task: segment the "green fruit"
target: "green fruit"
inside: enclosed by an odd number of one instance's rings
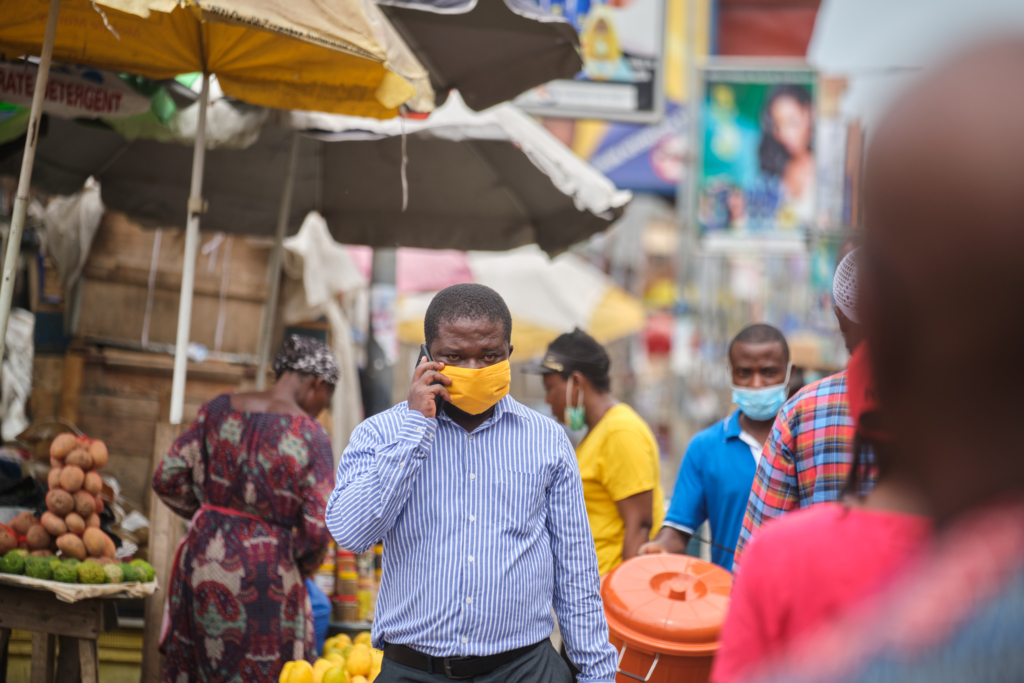
[[[52,568],[48,558],[40,557],[29,557],[26,561],[25,572],[27,576],[38,579],[49,580],[52,578]]]
[[[71,566],[76,567],[82,562],[76,558],[67,558],[63,560],[63,563]]]
[[[155,580],[155,569],[147,562],[140,559],[135,559],[130,564],[145,572],[143,580],[145,582],[150,582]]]
[[[18,550],[11,550],[0,559],[0,573],[13,574],[20,575],[24,573],[25,569],[26,560],[25,556],[18,552]]]
[[[129,564],[120,564],[119,566],[122,571],[122,581],[125,583],[141,581],[142,577],[138,568]]]
[[[66,583],[78,583],[78,577],[77,566],[76,566],[66,562],[56,565],[53,569],[53,577],[55,581]]]
[[[102,566],[94,562],[86,561],[78,565],[77,569],[79,582],[83,584],[100,584],[104,583],[106,575]]]
[[[52,555],[44,559],[46,559],[52,567],[56,567],[54,566],[61,564],[61,560],[57,555]]]
[[[123,573],[119,564],[109,564],[102,567],[105,575],[105,583],[118,584],[123,582]]]

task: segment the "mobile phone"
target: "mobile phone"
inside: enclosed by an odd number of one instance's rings
[[[435,417],[439,415],[443,407],[444,400],[440,393],[434,395],[435,406],[436,410]],[[426,358],[428,362],[434,362],[434,361],[429,351],[426,343],[422,343],[420,350],[420,358]],[[430,384],[435,385],[442,384],[438,381],[435,381]]]

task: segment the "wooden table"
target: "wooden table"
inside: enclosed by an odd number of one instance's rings
[[[98,662],[97,641],[101,633],[117,629],[117,617],[113,598],[92,598],[73,603],[60,602],[54,594],[46,591],[0,585],[0,651],[6,651],[13,628],[32,632],[31,683],[54,683],[55,657],[59,638],[59,658],[56,664],[56,683],[79,681],[85,683],[98,683]]]

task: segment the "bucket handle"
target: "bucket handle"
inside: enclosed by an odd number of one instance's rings
[[[660,659],[660,653],[655,653],[655,658],[646,677],[642,678],[639,676],[621,669],[621,664],[628,646],[624,643],[620,652],[616,670],[617,672],[635,680],[645,683],[650,680]]]

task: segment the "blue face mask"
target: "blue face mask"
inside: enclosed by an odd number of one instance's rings
[[[783,383],[757,389],[732,385],[732,400],[747,417],[756,421],[766,421],[775,417],[783,406],[788,396],[788,386],[792,365],[787,368],[786,378]]]

